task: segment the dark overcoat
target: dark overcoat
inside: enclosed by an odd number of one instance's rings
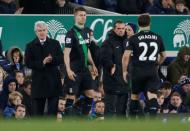
[[[25,63],[27,67],[32,69],[32,87],[31,94],[32,98],[40,98],[55,97],[59,95],[62,87],[60,74],[59,69],[59,67],[62,63],[63,65],[63,53],[60,46],[59,42],[56,40],[52,40],[54,39],[47,38],[45,43],[42,45],[39,40],[38,38],[34,39],[34,40],[27,44],[25,52]],[[43,62],[44,58],[48,56],[50,54],[51,54],[53,58],[52,62],[48,64],[44,65]]]

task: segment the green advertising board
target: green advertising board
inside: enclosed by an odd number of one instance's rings
[[[12,46],[17,46],[24,50],[26,44],[35,38],[34,27],[34,22],[41,20],[45,21],[48,25],[49,29],[49,37],[56,39],[64,46],[64,41],[65,35],[69,29],[73,26],[74,19],[72,15],[70,16],[52,16],[50,15],[42,16],[36,15],[38,16],[13,15],[0,15],[0,38],[3,44],[3,49],[6,50]],[[163,37],[164,43],[167,51],[170,56],[175,56],[177,52],[180,47],[185,45],[189,46],[190,42],[190,16],[152,16],[151,30],[159,34]],[[137,24],[137,16],[99,16],[88,16],[87,19],[86,26],[90,27],[94,31],[95,39],[101,44],[106,38],[107,34],[112,28],[112,26],[115,20],[120,19],[126,22],[132,22]]]

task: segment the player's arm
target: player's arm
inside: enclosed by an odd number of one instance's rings
[[[157,64],[160,65],[163,63],[166,58],[166,54],[164,50],[163,52],[160,52],[159,57],[157,61]]]
[[[157,64],[160,65],[163,63],[166,58],[166,56],[164,44],[162,39],[160,36],[159,40],[160,38],[160,45],[159,56],[157,60]]]
[[[98,72],[93,60],[92,57],[90,50],[88,50],[88,62],[92,65],[93,71],[95,75],[98,75]]]
[[[70,32],[68,32],[65,39],[65,43],[64,54],[64,60],[66,68],[67,74],[69,78],[70,79],[74,81],[75,81],[76,74],[73,72],[70,66],[70,55],[74,41],[74,38],[72,33]]]
[[[127,81],[126,77],[128,73],[128,71],[127,73],[128,67],[128,66],[131,54],[132,51],[130,50],[125,50],[125,51],[122,58],[122,66],[123,74],[123,78],[125,81],[126,83]]]
[[[70,79],[74,81],[75,81],[76,74],[71,70],[70,65],[70,56],[71,48],[65,48],[64,51],[64,60],[66,68],[67,73],[69,78]]]

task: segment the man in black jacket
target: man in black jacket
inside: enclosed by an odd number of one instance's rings
[[[103,68],[103,83],[105,94],[105,114],[112,115],[116,114],[117,115],[125,115],[126,108],[128,96],[127,84],[125,83],[123,78],[122,75],[122,58],[124,51],[124,40],[127,38],[125,34],[125,23],[119,20],[114,23],[114,28],[111,32],[108,39],[104,42],[101,50],[102,56],[101,61]]]
[[[59,42],[55,40],[51,39],[47,37],[48,30],[47,25],[44,21],[37,21],[35,24],[34,29],[36,33],[37,37],[27,45],[25,52],[25,62],[27,67],[32,69],[32,88],[31,95],[33,99],[34,116],[35,115],[43,115],[46,100],[48,100],[48,114],[55,114],[57,110],[56,108],[58,103],[58,97],[61,91],[61,81],[60,74],[58,69],[59,65],[63,63],[63,55]]]

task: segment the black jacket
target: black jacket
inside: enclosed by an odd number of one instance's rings
[[[58,41],[48,38],[47,39],[43,46],[39,41],[37,38],[28,44],[27,45],[25,52],[25,63],[27,67],[32,69],[32,89],[31,94],[32,98],[36,98],[53,97],[58,96],[61,91],[61,82],[60,73],[58,69],[60,64],[63,64],[63,54],[60,46]],[[53,58],[52,63],[51,63],[44,65],[43,66],[43,62],[44,58],[48,56],[50,54],[51,54]]]
[[[16,11],[16,6],[15,2],[8,3],[1,1],[0,2],[0,14],[14,14]]]
[[[101,49],[101,63],[103,67],[103,80],[104,88],[105,92],[114,93],[127,93],[127,86],[123,79],[122,68],[122,58],[124,51],[124,41],[126,38],[126,36],[122,37],[117,36],[114,32],[112,32],[109,34],[109,38],[105,41],[104,42]],[[114,64],[116,65],[116,69],[114,74],[112,76],[111,73],[111,69],[114,65]]]

